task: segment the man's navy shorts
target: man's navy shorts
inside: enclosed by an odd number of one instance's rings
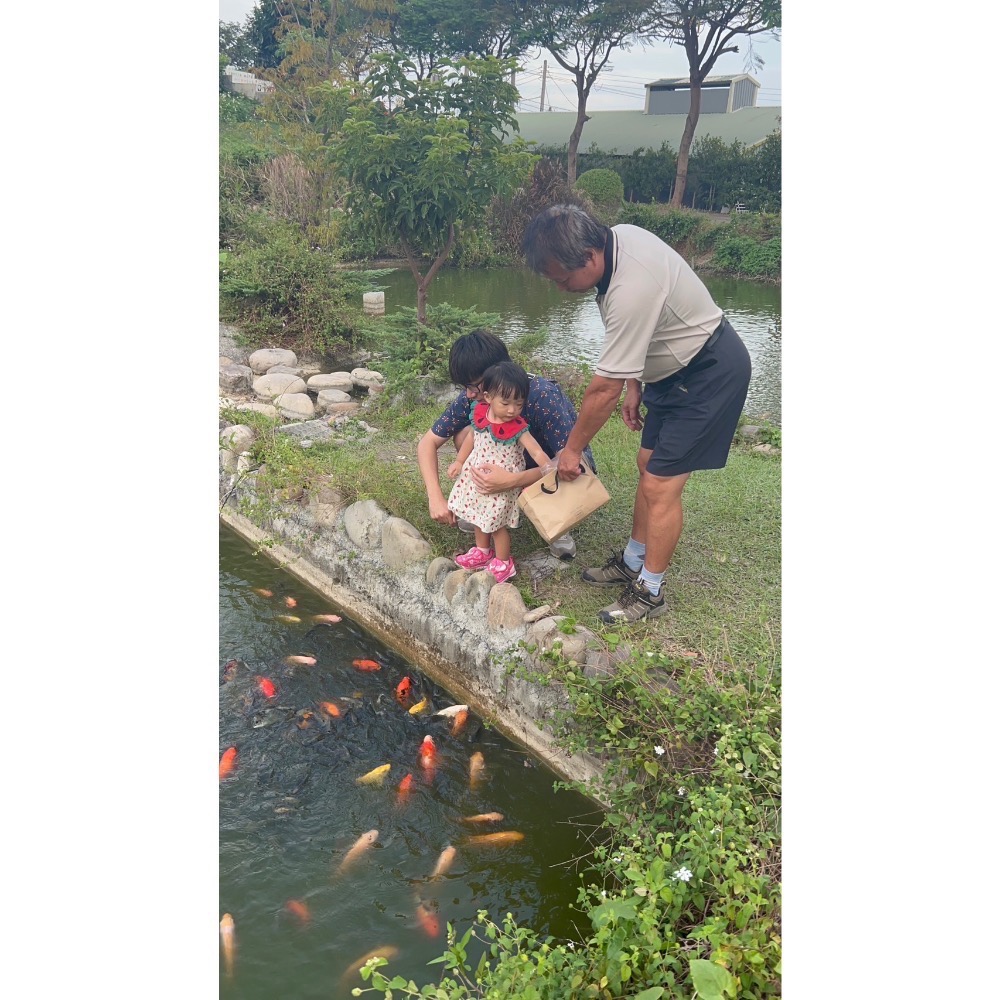
[[[649,473],[663,477],[679,475],[702,469],[724,468],[748,391],[751,369],[749,353],[742,341],[724,316],[722,322],[699,353],[681,370],[662,380],[645,385],[642,400],[646,407],[640,447],[653,450],[647,468]]]

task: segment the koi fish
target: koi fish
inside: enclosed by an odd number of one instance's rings
[[[422,712],[428,707],[428,700],[426,697],[408,709],[408,713],[412,715],[420,714]]]
[[[258,684],[260,691],[268,698],[272,698],[276,696],[276,688],[273,682],[269,679],[265,677],[261,677]]]
[[[381,665],[376,661],[369,659],[355,659],[351,662],[355,668],[362,671],[377,671],[381,669]]]
[[[454,715],[451,728],[451,734],[454,736],[459,734],[466,724],[468,717],[468,710],[462,710]]]
[[[264,598],[273,598],[274,594],[271,590],[263,588],[253,588],[253,592]]]
[[[297,715],[299,720],[295,723],[299,729],[305,729],[309,727],[314,716],[314,712],[307,710],[301,710]]]
[[[378,837],[378,829],[372,829],[361,835],[345,855],[337,869],[337,873],[342,873],[376,842]]]
[[[285,657],[284,662],[289,665],[295,665],[314,666],[317,662],[315,657],[307,655],[292,655]]]
[[[462,711],[468,711],[468,705],[453,705],[442,709],[434,713],[435,716],[449,717],[453,717],[457,715]]]
[[[285,623],[294,624],[300,623],[302,619],[293,615],[280,614],[276,616],[276,619]]]
[[[387,763],[378,767],[355,779],[357,784],[376,785],[382,785],[392,765]]]
[[[468,845],[472,845],[487,846],[491,845],[496,846],[506,845],[518,842],[524,839],[524,834],[517,831],[502,831],[493,833],[473,836],[468,837],[464,843]]]
[[[311,914],[308,905],[301,900],[291,899],[286,902],[285,909],[299,920],[300,924],[304,926],[310,922]]]
[[[391,960],[398,955],[399,951],[398,947],[390,945],[385,945],[376,948],[366,953],[349,966],[343,974],[342,979],[346,979],[358,973],[363,966],[369,961],[374,958],[383,958],[387,960]]]
[[[471,755],[469,772],[470,776],[470,786],[474,787],[480,783],[483,777],[485,770],[485,762],[482,752],[476,751]]]
[[[235,942],[235,933],[234,920],[231,914],[225,912],[220,921],[220,937],[227,977],[232,977],[233,973],[236,947]]]
[[[335,614],[319,614],[312,616],[312,621],[322,624],[335,624],[342,621],[342,617]]]
[[[433,767],[437,754],[437,749],[435,743],[430,735],[425,735],[418,752],[420,763],[426,768]]]
[[[401,702],[411,695],[412,682],[408,676],[404,676],[395,689],[396,698]]]
[[[298,602],[295,598],[287,595],[284,599],[284,602],[287,607],[291,609],[296,607]]]
[[[471,816],[461,817],[461,821],[467,823],[477,823],[498,822],[504,819],[503,813],[495,812],[479,814]]]
[[[239,664],[238,660],[232,659],[226,663],[223,669],[223,680],[226,682],[231,681],[235,676],[237,672]]]
[[[340,708],[335,703],[328,701],[319,702],[319,707],[325,712],[332,717],[337,717],[341,715]]]
[[[430,876],[430,880],[435,880],[447,872],[450,868],[456,855],[456,849],[449,844],[442,852]]]
[[[223,754],[220,760],[219,769],[219,774],[220,780],[228,776],[234,768],[237,754],[237,750],[234,746],[228,748]]]
[[[421,928],[429,937],[434,938],[438,937],[441,929],[440,920],[427,903],[422,901],[418,903],[416,913],[419,924]]]
[[[412,785],[412,773],[408,773],[400,782],[398,788],[399,793],[404,794],[410,792]]]

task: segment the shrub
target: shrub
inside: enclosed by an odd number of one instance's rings
[[[780,277],[781,265],[781,238],[776,237],[761,243],[751,237],[738,235],[734,233],[717,239],[712,262],[713,266],[740,276],[776,278]]]
[[[586,171],[578,177],[575,187],[586,194],[591,200],[594,206],[595,214],[604,224],[613,225],[618,221],[624,195],[624,188],[621,177],[613,169],[597,168]]]
[[[660,211],[655,207],[638,204],[626,204],[622,210],[620,221],[642,227],[652,232],[669,245],[675,246],[687,239],[704,224],[703,218],[696,214],[683,210],[670,209],[666,211]]]

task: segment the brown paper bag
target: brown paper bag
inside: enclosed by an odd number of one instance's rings
[[[518,498],[518,505],[533,524],[544,541],[549,544],[557,538],[567,533],[610,500],[608,492],[587,463],[581,461],[582,474],[572,481],[560,480],[555,470],[523,489]]]

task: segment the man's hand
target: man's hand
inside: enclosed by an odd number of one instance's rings
[[[634,431],[642,430],[643,425],[643,419],[640,413],[640,407],[642,395],[641,383],[634,379],[627,379],[626,384],[626,391],[622,406],[622,419],[628,428]]]
[[[570,450],[569,448],[564,448],[558,453],[556,457],[558,461],[557,468],[557,475],[561,478],[571,482],[581,474],[581,451]]]
[[[484,463],[470,470],[471,477],[479,492],[486,494],[496,493],[516,488],[516,480],[517,474],[491,463]]]
[[[441,501],[433,500],[429,502],[429,513],[432,519],[439,523],[450,526],[455,526],[457,519],[454,513],[448,509],[446,500],[439,500]]]

